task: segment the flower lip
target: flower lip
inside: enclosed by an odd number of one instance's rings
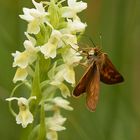
[[[46,118],[46,124],[48,129],[54,131],[61,131],[67,129],[63,126],[62,126],[66,120],[66,118],[65,118],[59,114],[55,114],[53,115],[55,116]]]
[[[87,3],[85,2],[79,1],[81,2],[76,2],[76,0],[68,0],[68,6],[62,7],[61,11],[62,13],[62,17],[70,18],[74,18],[76,15],[78,13],[82,11],[87,8]]]
[[[19,112],[16,116],[16,120],[17,124],[21,124],[23,128],[27,127],[28,124],[33,122],[33,116],[29,109],[29,102],[30,104],[31,100],[36,99],[36,96],[32,96],[28,99],[27,99],[23,97],[19,97],[21,98],[15,97],[8,98],[5,100],[9,101],[16,100],[18,101],[19,111]]]
[[[33,5],[34,3],[35,8],[30,8],[32,9],[27,8],[23,8],[23,13],[24,13],[23,15],[19,15],[21,19],[26,20],[28,23],[28,27],[27,32],[30,33],[36,34],[39,33],[40,29],[40,25],[48,22],[47,20],[47,16],[50,14],[44,10],[46,9],[43,7],[43,3],[38,3],[33,0],[32,1]]]

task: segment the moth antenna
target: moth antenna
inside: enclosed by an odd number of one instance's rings
[[[85,55],[85,53],[81,52],[81,51],[76,49],[69,44],[72,49],[79,53],[81,54],[79,55]],[[65,44],[67,43],[63,40],[62,40],[65,45],[69,45],[67,44]],[[79,45],[77,44],[75,43],[75,45]]]
[[[100,44],[102,50],[102,35],[101,32],[99,36],[100,40]]]
[[[94,47],[96,47],[95,43],[94,43],[92,38],[91,37],[89,38],[92,43]]]
[[[86,35],[81,35],[86,38],[91,42],[94,47],[96,47],[96,46],[93,40],[90,36]]]

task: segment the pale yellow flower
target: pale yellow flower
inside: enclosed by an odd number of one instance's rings
[[[58,135],[56,131],[48,130],[46,137],[47,137],[47,140],[58,140]]]
[[[33,41],[32,43],[30,40],[26,40],[24,41],[25,51],[23,52],[16,51],[16,53],[12,53],[12,55],[14,58],[13,67],[16,67],[17,66],[23,69],[27,67],[28,65],[33,63],[37,58],[38,47],[34,47]]]
[[[76,0],[68,0],[68,6],[62,7],[61,11],[62,13],[62,17],[71,18],[75,17],[77,13],[81,12],[82,11],[87,8],[87,3],[80,1],[81,2],[76,2]]]
[[[72,111],[73,109],[69,104],[71,103],[65,99],[64,99],[61,97],[56,97],[52,99],[50,99],[49,105],[51,102],[52,106],[49,106],[47,103],[45,106],[45,110],[53,110],[53,108],[60,107],[58,108],[62,108],[66,110]]]
[[[27,68],[23,68],[22,70],[22,68],[18,68],[16,71],[15,75],[13,79],[13,82],[16,83],[18,81],[24,81],[28,75]]]
[[[21,97],[20,98],[14,97],[9,98],[5,99],[8,101],[17,100],[18,101],[19,111],[18,115],[16,116],[16,120],[17,124],[21,124],[23,128],[27,127],[28,124],[33,122],[33,116],[29,109],[29,104],[31,100],[36,99],[36,96],[33,96],[28,99]]]
[[[35,8],[30,8],[32,9],[27,8],[23,8],[24,15],[20,15],[20,17],[28,22],[28,27],[27,31],[28,33],[32,33],[37,34],[40,30],[40,25],[44,23],[48,23],[47,18],[48,12],[45,11],[45,8],[44,8],[42,3],[38,3],[33,0],[32,1],[33,5],[34,3]]]
[[[56,56],[56,52],[58,45],[61,40],[60,40],[62,35],[61,34],[58,30],[53,30],[49,39],[47,43],[40,47],[40,51],[41,51],[43,55],[44,53],[45,58],[50,58],[48,57],[55,58]]]
[[[54,131],[61,131],[67,129],[63,126],[62,126],[66,120],[66,118],[65,118],[59,114],[56,113],[56,115],[55,113],[53,117],[47,117],[46,120],[46,124],[48,129]]]
[[[77,16],[73,19],[74,20],[68,19],[68,23],[67,27],[69,30],[70,31],[72,32],[70,33],[84,32],[85,29],[87,25],[86,23],[81,22],[80,18]]]

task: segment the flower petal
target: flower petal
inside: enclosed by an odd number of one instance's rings
[[[64,83],[58,82],[54,80],[54,82],[53,80],[50,84],[57,86],[61,91],[62,96],[65,98],[67,98],[67,96],[70,96],[70,92],[68,88]]]
[[[45,12],[45,10],[42,3],[37,3],[36,1],[32,0],[32,2],[38,11],[43,12]]]
[[[28,24],[27,32],[32,34],[36,34],[39,33],[40,29],[39,25],[40,23],[36,20],[33,21]]]
[[[74,33],[79,32],[83,32],[85,29],[87,25],[85,24],[87,23],[82,23],[78,17],[77,18],[72,21],[73,20],[68,20],[68,27],[67,27],[70,31],[71,29],[72,34],[74,31]]]
[[[47,117],[46,120],[46,124],[48,129],[54,131],[61,131],[66,129],[66,128],[62,126],[66,120],[67,119],[63,117],[59,114],[56,114],[52,117]]]
[[[76,2],[76,0],[68,0],[68,3],[69,7],[74,8],[72,9],[78,13],[82,11],[87,8],[87,3],[80,1],[81,2]]]
[[[69,83],[73,84],[74,86],[75,82],[75,73],[72,66],[65,65],[65,71],[63,75],[64,79]]]
[[[69,105],[70,103],[66,100],[61,97],[56,97],[51,101],[54,103],[58,106],[67,110],[72,110],[74,109],[70,106]]]
[[[51,130],[47,132],[47,137],[46,135],[47,139],[48,140],[58,140],[58,136],[56,131],[53,131]]]
[[[6,98],[6,101],[18,100],[20,98],[14,97],[9,97],[11,98]]]
[[[55,30],[53,30],[50,38],[46,44],[41,47],[40,46],[40,51],[43,53],[46,58],[51,57],[51,58],[55,58],[56,56],[56,50],[61,37],[61,33],[59,31]]]
[[[18,68],[13,79],[13,82],[16,83],[18,81],[24,81],[26,78],[28,74],[26,68],[25,69],[19,68]]]
[[[18,124],[22,124],[23,129],[24,128],[27,127],[28,124],[33,122],[33,116],[29,110],[25,110],[27,111],[20,111],[16,118],[17,125]]]
[[[67,18],[73,18],[76,14],[76,13],[72,8],[68,7],[62,7],[61,10],[62,17]]]
[[[57,45],[53,44],[49,42],[47,43],[40,48],[40,50],[44,55],[47,60],[48,57],[55,58],[56,56],[56,51]]]

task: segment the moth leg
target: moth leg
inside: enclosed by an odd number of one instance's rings
[[[77,65],[77,64],[85,68],[89,68],[88,67],[86,63],[76,62],[73,64]]]

